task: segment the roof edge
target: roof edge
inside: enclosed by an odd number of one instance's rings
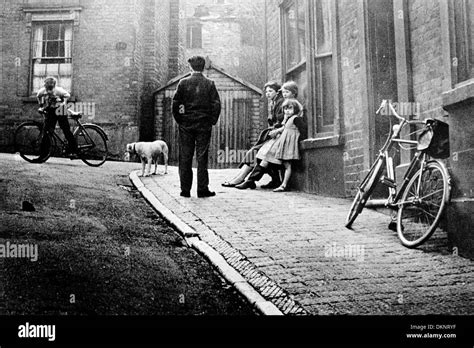
[[[207,69],[204,71],[208,70],[213,69],[228,77],[233,80],[250,89],[261,95],[263,95],[263,91],[259,88],[252,84],[242,79],[232,75],[224,70],[224,69],[214,64],[210,64],[212,65]],[[186,72],[188,73],[181,74],[168,81],[165,85],[157,89],[153,92],[153,96],[165,89],[182,79],[192,74],[190,73],[192,72]]]

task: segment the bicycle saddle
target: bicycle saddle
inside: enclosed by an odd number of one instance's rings
[[[75,119],[79,119],[82,118],[82,113],[78,112],[76,112],[73,110],[72,109],[68,109],[69,114],[71,118]]]

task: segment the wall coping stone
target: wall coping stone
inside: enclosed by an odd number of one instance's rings
[[[474,79],[471,79],[457,85],[452,89],[443,93],[442,96],[443,108],[448,111],[461,107],[465,105],[474,105]]]
[[[321,138],[316,138],[306,139],[300,142],[301,148],[303,150],[307,150],[319,148],[336,147],[340,146],[344,144],[343,138],[341,136],[337,135],[332,135],[334,136],[330,136]]]

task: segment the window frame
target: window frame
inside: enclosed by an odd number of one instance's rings
[[[72,24],[71,65],[72,63],[71,81],[70,94],[72,95],[71,100],[75,99],[73,95],[74,89],[74,54],[75,48],[74,41],[75,43],[74,37],[80,25],[80,12],[84,9],[80,6],[67,6],[55,8],[49,8],[46,11],[44,7],[32,6],[27,6],[23,9],[26,19],[26,31],[30,36],[30,46],[28,80],[26,93],[30,96],[26,99],[30,101],[36,100],[36,95],[33,90],[33,50],[34,32],[33,28],[37,22],[71,22]]]
[[[186,48],[189,49],[202,49],[203,47],[203,33],[202,29],[203,27],[202,23],[194,21],[188,21],[186,25]],[[194,47],[193,43],[194,37],[194,30],[197,29],[200,31],[200,38],[199,45],[198,47]]]
[[[287,18],[286,14],[289,9],[294,6],[296,10],[296,23],[298,23],[298,15],[297,4],[302,2],[307,10],[308,4],[306,0],[285,0],[280,6],[281,24],[282,52],[282,59],[284,74],[287,75],[294,71],[299,69],[302,65],[306,64],[307,60],[307,55],[305,54],[300,58],[299,62],[292,66],[289,65],[288,60],[288,47],[287,24]],[[307,52],[308,44],[307,46],[308,41],[307,38],[308,34],[307,30],[308,26],[307,16],[305,16],[305,32],[306,34],[304,39],[305,43],[305,51]],[[298,29],[296,31],[297,38],[296,43],[298,45],[300,41]],[[298,49],[298,56],[300,53]]]
[[[322,94],[317,92],[323,89],[319,88],[322,83],[324,73],[319,71],[317,67],[318,63],[324,64],[324,60],[330,57],[331,63],[331,69],[324,72],[326,73],[330,72],[332,76],[333,89],[337,88],[335,81],[334,64],[335,66],[334,53],[334,49],[335,45],[334,40],[334,28],[335,22],[333,14],[334,9],[331,5],[334,1],[329,2],[330,7],[331,35],[331,51],[318,52],[317,41],[317,36],[318,26],[315,6],[311,6],[308,12],[310,19],[311,26],[310,31],[311,52],[314,52],[311,58],[313,65],[314,72],[311,74],[313,79],[312,83],[312,87],[314,91],[313,106],[313,119],[312,125],[315,133],[325,135],[334,134],[336,119],[335,114],[336,110],[335,106],[336,100],[332,99],[332,123],[327,125],[324,124],[324,118],[317,115],[318,103],[323,104],[324,102]]]
[[[340,118],[339,114],[341,109],[340,92],[340,77],[339,44],[338,39],[339,31],[337,27],[338,6],[336,1],[330,1],[331,39],[331,51],[320,54],[317,53],[316,44],[316,24],[315,5],[314,0],[283,0],[280,4],[280,26],[282,51],[281,55],[282,67],[282,78],[284,82],[290,76],[301,69],[305,69],[307,84],[307,100],[305,100],[307,110],[308,132],[308,140],[323,138],[326,140],[333,137],[340,138]],[[286,14],[289,8],[298,2],[302,2],[305,7],[305,39],[306,53],[304,61],[301,62],[294,66],[290,67],[287,61],[287,50],[288,52]],[[332,56],[332,67],[329,73],[333,78],[332,82],[333,86],[332,96],[333,94],[333,121],[331,125],[318,125],[315,112],[318,104],[316,98],[320,98],[317,92],[318,80],[323,75],[318,75],[317,71],[316,60],[326,58]],[[340,140],[329,141],[332,144],[340,145]]]
[[[450,52],[451,80],[451,87],[452,87],[474,81],[474,45],[472,36],[473,24],[474,18],[468,18],[469,13],[468,9],[469,7],[474,8],[474,0],[451,0],[449,3],[449,30]],[[456,6],[460,6],[463,7],[465,16],[464,17],[462,23],[456,20]],[[460,77],[460,63],[462,63],[466,72],[466,77]],[[464,53],[464,57],[459,57],[458,52],[459,44],[463,45]],[[462,33],[462,37],[460,37],[459,33]]]
[[[73,76],[73,56],[74,34],[74,22],[71,20],[42,20],[40,21],[33,21],[31,27],[31,51],[30,60],[31,64],[29,80],[29,92],[33,97],[38,92],[35,88],[34,84],[35,74],[35,62],[43,60],[47,61],[50,60],[62,60],[62,62],[58,62],[58,75],[50,74],[45,74],[48,76],[54,76],[58,78],[58,85],[63,87],[60,81],[62,76],[59,73],[61,64],[71,64],[71,72],[70,76],[71,84],[69,88],[65,88],[72,94]],[[41,40],[35,40],[35,32],[38,27],[43,27],[43,29],[55,24],[59,24],[59,38],[55,40],[44,39],[44,35]],[[64,56],[49,57],[42,54],[47,54],[47,44],[54,41],[58,42],[63,42],[63,46]],[[68,26],[71,32],[70,40],[66,40],[66,35],[61,41],[61,26],[65,27]],[[37,41],[42,41],[41,57],[36,56],[35,51],[35,45]],[[70,41],[70,57],[67,57],[66,48],[66,41]],[[46,43],[46,47],[42,45]]]

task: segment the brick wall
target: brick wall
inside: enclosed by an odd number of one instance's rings
[[[279,0],[267,0],[266,14],[267,20],[265,24],[266,28],[266,43],[265,43],[267,52],[266,56],[267,60],[267,81],[272,80],[281,81],[282,77],[281,46],[280,23],[280,17]]]
[[[24,23],[25,17],[21,11],[22,3],[12,0],[2,1],[2,10],[1,14],[2,26],[0,30],[2,51],[1,69],[2,81],[1,85],[2,91],[0,98],[0,148],[7,148],[12,142],[12,135],[16,124],[29,118],[34,114],[33,110],[24,109],[20,99],[28,96],[29,46],[30,34],[27,30]]]
[[[180,26],[180,1],[172,1],[170,5],[170,16],[169,20],[170,26],[174,30],[169,30],[168,39],[170,46],[168,60],[168,78],[171,79],[179,74],[180,70],[180,51],[183,47],[180,39],[182,34],[182,29]],[[181,49],[179,48],[181,43]]]
[[[154,123],[154,106],[153,93],[163,82],[167,81],[171,69],[170,62],[170,53],[174,54],[176,63],[179,58],[179,52],[175,53],[178,47],[176,43],[170,44],[172,37],[170,33],[171,21],[171,14],[174,18],[178,17],[178,6],[174,5],[171,7],[168,2],[156,2],[151,0],[137,2],[140,4],[141,20],[138,27],[143,37],[143,83],[141,89],[140,139],[146,141],[154,140],[155,136],[153,129]],[[149,10],[154,7],[154,11]]]
[[[20,10],[22,4],[12,0],[2,2],[3,7],[1,15],[2,23],[1,33],[2,37],[2,92],[0,96],[0,104],[4,110],[0,116],[0,121],[10,121],[19,118],[27,118],[21,107],[16,101],[24,97],[28,96],[28,81],[27,76],[29,69],[29,64],[28,60],[29,54],[29,43],[30,33],[28,33],[24,24],[25,16]]]
[[[78,20],[74,28],[73,45],[73,75],[72,94],[77,102],[95,103],[95,117],[87,120],[103,126],[109,135],[111,153],[117,158],[121,156],[125,143],[138,140],[140,136],[144,138],[152,138],[154,134],[145,130],[153,130],[153,91],[168,80],[169,23],[171,11],[169,1],[101,0],[82,0]],[[47,1],[29,1],[21,2],[8,0],[3,2],[2,17],[2,92],[0,98],[0,145],[3,150],[12,150],[12,129],[22,121],[28,119],[41,119],[36,112],[37,107],[35,98],[30,98],[29,83],[31,30],[27,30],[31,16],[21,10],[24,5],[46,8],[52,4]],[[177,58],[181,65],[183,54]],[[62,1],[61,6],[71,4]],[[139,132],[140,125],[145,131]]]
[[[179,54],[178,65],[179,69],[178,70],[178,74],[171,76],[170,74],[170,79],[177,76],[189,71],[189,67],[187,61],[189,57],[188,53],[186,51],[186,8],[187,2],[184,0],[179,0],[179,19],[178,23],[179,39],[178,46],[179,44],[179,51],[178,49]]]
[[[264,25],[266,33],[264,37],[264,58],[266,59],[265,74],[265,80],[269,81],[273,80],[282,83],[281,43],[280,32],[280,11],[278,5],[280,1],[276,0],[269,0],[263,10],[266,18]],[[267,126],[268,104],[266,100],[264,100],[264,109],[262,110],[261,125],[261,129],[263,129]]]
[[[364,150],[363,139],[367,133],[364,129],[364,117],[367,117],[367,111],[363,109],[361,92],[367,88],[363,84],[363,74],[365,73],[361,67],[361,46],[363,43],[359,29],[359,23],[364,18],[359,18],[357,10],[358,6],[357,2],[350,0],[342,0],[339,4],[340,29],[341,41],[342,97],[344,114],[342,115],[342,134],[344,135],[345,143],[343,151],[345,191],[349,195],[353,194],[364,173]]]
[[[414,101],[420,103],[421,118],[439,118],[447,113],[441,107],[442,103],[443,81],[446,75],[443,70],[442,53],[440,6],[439,0],[427,2],[422,0],[409,1],[409,9],[411,44],[414,99]]]

